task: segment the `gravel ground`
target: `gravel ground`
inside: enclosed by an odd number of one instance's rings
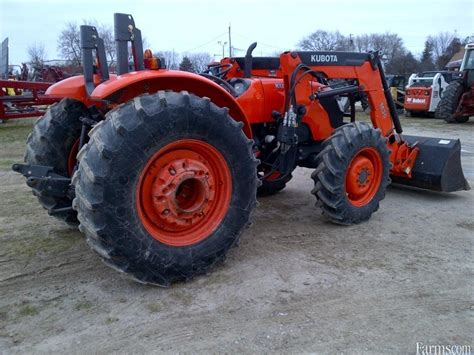
[[[22,159],[25,138],[31,129],[32,119],[0,124],[0,353],[51,352],[85,353],[98,352],[236,352],[397,353],[416,353],[416,344],[469,345],[474,348],[473,283],[474,191],[445,194],[391,187],[379,210],[369,222],[350,227],[335,226],[326,222],[315,207],[311,189],[310,170],[298,169],[288,187],[277,196],[261,199],[252,226],[242,237],[240,247],[232,250],[225,262],[208,275],[164,289],[134,283],[102,264],[88,247],[80,233],[48,216],[38,205],[21,178],[8,169],[11,164]],[[474,120],[462,125],[449,125],[434,119],[402,119],[407,134],[461,138],[463,166],[467,179],[474,185]]]

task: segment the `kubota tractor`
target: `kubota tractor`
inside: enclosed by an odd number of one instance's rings
[[[463,123],[468,121],[470,116],[474,116],[474,43],[466,44],[465,52],[459,73],[457,73],[457,77],[446,89],[439,104],[435,114],[437,118],[441,118],[450,123]]]
[[[13,169],[27,177],[27,183],[49,213],[70,223],[80,222],[79,228],[87,237],[87,242],[108,265],[142,282],[165,285],[201,274],[223,259],[248,224],[256,202],[257,193],[269,195],[283,189],[297,166],[313,168],[314,194],[323,213],[331,222],[348,225],[365,221],[377,210],[390,181],[437,191],[455,191],[469,188],[461,169],[459,140],[404,136],[386,81],[378,53],[318,52],[286,52],[275,58],[252,58],[252,46],[245,58],[226,58],[201,75],[165,69],[161,61],[142,49],[141,34],[130,15],[115,14],[115,33],[118,75],[109,75],[102,41],[93,26],[81,26],[84,75],[66,79],[50,87],[47,94],[65,97],[38,120],[27,142],[26,164],[14,164]],[[368,97],[372,124],[355,121],[354,96],[362,92]],[[338,96],[347,96],[351,102],[352,111],[345,115],[338,104]],[[346,79],[355,83],[334,89],[327,84],[329,79]],[[129,41],[132,47],[134,71],[129,72]],[[93,52],[97,61],[94,68]]]

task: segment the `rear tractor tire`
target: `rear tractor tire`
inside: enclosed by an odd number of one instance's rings
[[[318,156],[318,166],[312,175],[315,185],[312,193],[317,197],[317,204],[322,210],[323,215],[335,224],[349,225],[359,223],[368,219],[379,208],[379,203],[385,196],[386,188],[390,182],[389,174],[390,168],[390,153],[385,140],[378,129],[374,129],[366,123],[356,122],[339,127],[333,133],[323,144],[323,149]]]
[[[216,263],[223,260],[229,249],[236,244],[245,227],[249,224],[250,214],[256,205],[257,173],[258,161],[253,157],[252,142],[243,133],[242,126],[230,117],[227,109],[218,107],[208,100],[183,92],[162,92],[140,96],[108,113],[105,121],[91,133],[89,142],[79,154],[79,166],[73,178],[76,194],[74,205],[80,221],[80,230],[86,234],[88,243],[109,266],[127,274],[139,282],[167,286],[176,281],[187,280],[196,275],[205,273]]]
[[[24,160],[27,164],[38,165],[52,166],[55,173],[62,175],[66,177],[71,177],[76,163],[76,158],[82,125],[80,117],[87,114],[87,109],[85,105],[79,101],[66,98],[48,108],[47,112],[35,122],[32,133],[28,136],[27,143],[27,148]],[[77,213],[71,209],[54,214],[54,210],[71,207],[72,200],[66,197],[60,198],[48,195],[47,193],[32,189],[33,194],[37,197],[41,205],[52,215],[72,225],[77,225]]]
[[[454,113],[456,112],[460,99],[464,91],[463,83],[459,80],[451,82],[445,90],[435,112],[435,117],[442,119],[449,123],[464,123],[469,120],[469,116],[454,117]]]

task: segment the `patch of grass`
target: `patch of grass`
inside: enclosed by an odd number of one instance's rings
[[[1,168],[5,168],[10,169],[13,164],[18,163],[18,161],[9,159],[0,159],[0,166]]]
[[[35,306],[31,305],[25,305],[20,308],[18,315],[21,317],[30,316],[34,316],[38,314],[39,312],[37,308]]]
[[[27,136],[32,130],[32,121],[25,121],[23,122],[12,122],[4,123],[0,124],[0,141],[4,144],[20,141],[26,142]]]
[[[106,317],[105,323],[107,324],[111,324],[116,322],[119,321],[119,318],[115,317],[108,317],[107,319]]]
[[[92,308],[93,304],[91,302],[87,301],[82,301],[75,304],[75,310],[79,311],[82,310],[88,310]]]
[[[73,234],[61,237],[54,235],[46,237],[45,238],[34,234],[38,232],[36,228],[36,230],[29,231],[31,237],[26,240],[10,240],[6,247],[7,256],[8,255],[22,256],[28,258],[33,257],[39,253],[55,254],[61,252],[68,250],[80,240],[79,238],[74,238]]]
[[[20,175],[17,175],[16,178],[18,182],[22,186],[15,185],[9,186],[1,191],[0,192],[0,201],[2,201],[2,204],[0,204],[0,216],[4,217],[17,219],[19,215],[25,215],[25,211],[28,211],[31,206],[38,207],[38,204],[35,200],[37,199],[32,195],[31,191],[32,190],[28,191],[25,183],[25,179]]]
[[[156,303],[151,303],[146,305],[147,309],[151,312],[149,313],[157,313],[161,311],[162,307],[160,304]]]

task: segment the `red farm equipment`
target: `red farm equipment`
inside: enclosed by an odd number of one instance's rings
[[[12,74],[9,80],[0,80],[0,121],[4,121],[12,119],[40,116],[44,114],[48,106],[61,100],[64,96],[55,97],[51,95],[45,95],[45,91],[53,84],[66,78],[66,76],[62,69],[58,66],[44,65],[34,68],[34,72],[31,74],[26,63],[22,63],[20,70],[20,74],[16,77]],[[28,77],[31,77],[29,82]]]
[[[45,95],[44,92],[54,83],[42,82],[19,81],[5,80],[0,80],[0,121],[19,118],[38,116],[45,114],[47,106],[60,101],[63,97],[56,97],[49,95]]]
[[[465,48],[465,53],[461,64],[460,71],[454,81],[452,81],[445,91],[437,110],[436,111],[436,117],[444,119],[447,123],[463,123],[468,121],[470,116],[474,116],[474,43],[468,43]]]
[[[284,52],[279,57],[257,58],[252,57],[253,44],[244,58],[226,58],[202,75],[166,69],[163,62],[142,50],[141,34],[130,15],[115,13],[115,38],[117,46],[117,75],[109,75],[103,43],[94,27],[81,25],[81,42],[83,50],[83,76],[66,79],[51,86],[46,94],[65,97],[39,119],[27,142],[26,164],[15,164],[12,168],[26,177],[28,185],[49,213],[70,223],[79,223],[79,229],[86,235],[88,244],[98,253],[105,263],[141,282],[165,285],[204,273],[217,262],[223,259],[248,225],[258,194],[273,194],[283,189],[297,166],[313,169],[314,194],[324,216],[334,223],[348,225],[365,221],[377,210],[388,185],[392,182],[438,191],[456,191],[470,188],[460,166],[460,140],[405,136],[377,53],[323,52]],[[356,121],[353,98],[362,92],[368,97],[371,124]],[[337,101],[343,95],[351,101],[350,113],[344,113]],[[327,85],[330,79],[346,79],[349,84],[335,89]],[[129,72],[129,48],[131,42],[134,70]]]

